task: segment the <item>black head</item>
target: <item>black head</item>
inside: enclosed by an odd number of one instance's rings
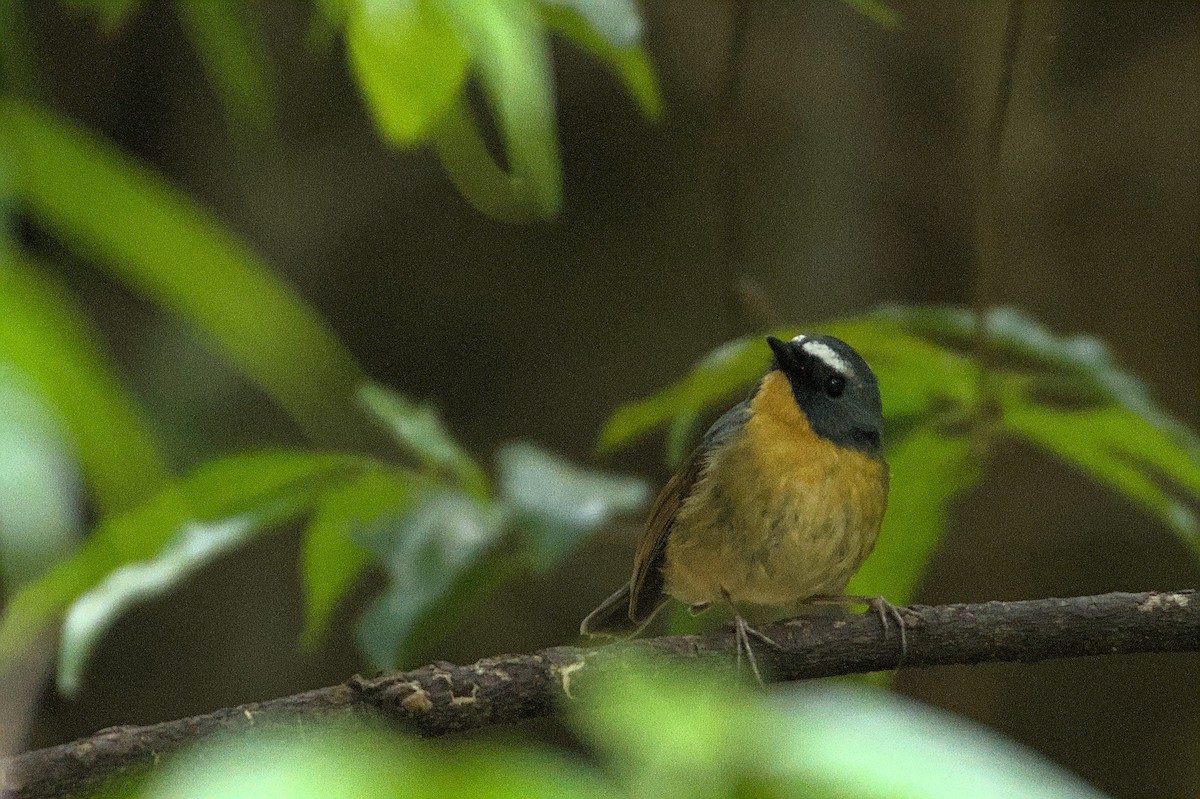
[[[775,356],[772,368],[781,371],[789,380],[794,398],[816,434],[836,444],[873,454],[880,453],[883,423],[881,398],[876,377],[863,358],[848,344],[832,336],[798,336],[787,343],[773,337],[766,338]]]

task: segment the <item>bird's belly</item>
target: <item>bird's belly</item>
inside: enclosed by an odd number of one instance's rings
[[[855,452],[840,450],[816,453],[829,456],[818,462],[811,450],[802,463],[781,469],[742,453],[714,465],[681,509],[668,541],[664,570],[667,593],[690,605],[717,602],[727,595],[734,602],[777,607],[793,606],[815,595],[840,594],[872,549],[880,527],[886,496],[886,482],[880,462]]]

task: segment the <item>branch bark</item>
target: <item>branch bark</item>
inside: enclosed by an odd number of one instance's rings
[[[23,799],[64,796],[128,772],[156,764],[160,757],[210,734],[300,718],[369,715],[400,721],[421,735],[432,736],[547,715],[596,674],[624,667],[630,654],[652,654],[729,669],[736,651],[733,634],[665,637],[589,649],[562,645],[529,655],[505,655],[462,666],[439,662],[408,672],[388,674],[369,679],[356,676],[342,684],[291,696],[144,727],[124,726],[105,729],[88,738],[16,756],[4,763],[1,796]],[[1200,596],[1193,590],[1164,593],[1120,593],[1070,598],[901,608],[907,627],[908,653],[901,664],[897,630],[883,631],[875,614],[794,619],[763,629],[781,648],[759,648],[760,665],[771,680],[788,680],[916,667],[987,662],[1031,662],[1054,658],[1151,652],[1200,651]]]

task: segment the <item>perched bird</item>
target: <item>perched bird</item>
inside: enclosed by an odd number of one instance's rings
[[[591,613],[580,625],[583,635],[635,636],[673,596],[698,613],[719,602],[733,609],[740,663],[743,650],[756,677],[762,681],[748,636],[776,645],[746,622],[742,612],[758,617],[794,615],[806,602],[866,603],[879,613],[886,632],[888,616],[898,623],[904,649],[904,619],[881,597],[844,597],[847,583],[873,549],[886,510],[889,474],[882,452],[882,407],[877,378],[855,349],[833,336],[799,336],[787,342],[767,337],[774,361],[749,398],[725,413],[706,433],[701,443],[657,497],[635,556],[632,579]]]

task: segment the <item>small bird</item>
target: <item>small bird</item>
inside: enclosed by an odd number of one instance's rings
[[[743,610],[755,618],[792,616],[805,604],[819,602],[866,604],[879,613],[886,635],[889,616],[900,626],[902,654],[906,649],[903,617],[881,597],[842,596],[847,583],[874,548],[887,505],[889,471],[882,452],[882,403],[876,377],[864,359],[851,346],[833,336],[799,336],[787,342],[768,336],[774,362],[748,398],[721,416],[655,500],[636,553],[631,580],[601,604],[580,624],[583,635],[633,636],[640,632],[672,596],[698,613],[719,602],[731,607],[734,616],[739,667],[743,650],[756,678],[762,682],[749,637],[779,646],[746,623]]]

